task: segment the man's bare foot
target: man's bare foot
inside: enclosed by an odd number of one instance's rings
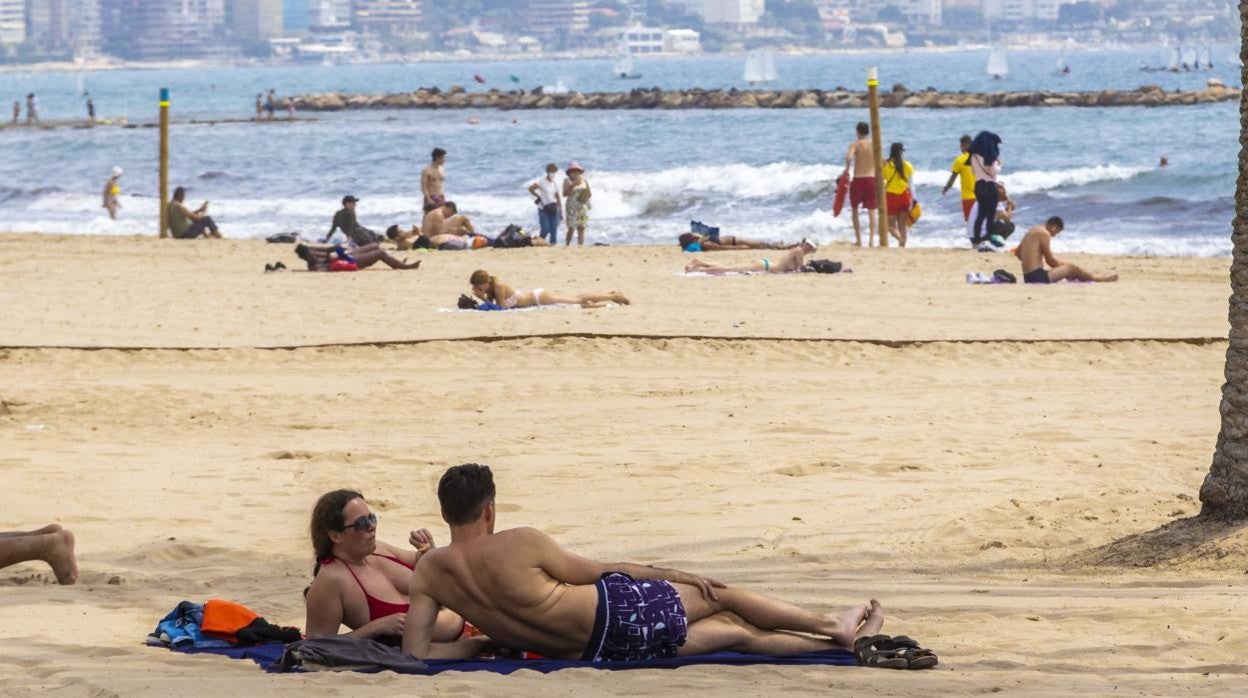
[[[855,638],[879,634],[882,628],[884,620],[882,607],[877,600],[871,599],[868,605],[869,611],[865,620],[856,633]]]
[[[420,265],[423,260],[419,260],[414,263],[408,264],[406,257],[402,261],[402,268],[412,270],[419,268]]]
[[[831,627],[828,636],[843,647],[852,647],[860,625],[863,625],[871,609],[869,605],[864,604],[851,608],[839,616],[831,619]]]
[[[78,571],[74,551],[75,542],[73,534],[68,530],[63,529],[51,535],[55,537],[50,544],[51,548],[46,559],[53,570],[60,585],[71,585],[75,583],[78,575]]]
[[[1108,282],[1116,282],[1119,278],[1118,274],[1109,275],[1097,278],[1096,281],[1105,283]]]
[[[623,305],[631,305],[630,301],[621,293],[617,291],[613,291],[609,293],[612,301],[618,304]]]

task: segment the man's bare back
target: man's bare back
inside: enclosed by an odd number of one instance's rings
[[[501,646],[530,650],[551,658],[580,659],[593,629],[598,593],[590,580],[586,585],[571,585],[556,580],[542,568],[541,550],[554,541],[532,528],[517,528],[436,549],[424,558],[413,579],[413,585],[445,607],[464,609],[464,617]]]
[[[421,233],[427,237],[432,237],[443,233],[445,218],[441,207],[437,207],[425,214],[421,224]]]
[[[853,163],[853,178],[873,177],[875,173],[875,166],[872,141],[869,137],[859,137],[851,144],[847,156],[847,160],[852,159]]]
[[[1043,268],[1046,255],[1051,258],[1050,267],[1056,267],[1060,263],[1051,253],[1050,245],[1052,237],[1049,231],[1042,225],[1031,227],[1018,246],[1016,254],[1020,261],[1025,273],[1033,270]]]

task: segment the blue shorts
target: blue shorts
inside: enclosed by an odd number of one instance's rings
[[[622,573],[611,573],[602,576],[596,584],[598,592],[598,606],[593,630],[582,657],[583,661],[602,662],[633,661],[674,657],[678,648],[685,643],[687,635],[687,616],[677,590],[669,583],[662,580],[636,580]]]

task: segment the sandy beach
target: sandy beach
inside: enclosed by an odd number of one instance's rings
[[[289,247],[242,241],[178,242],[143,238],[0,234],[0,287],[1,531],[59,522],[77,534],[80,583],[56,587],[45,564],[0,569],[0,683],[8,695],[707,695],[1229,694],[1242,690],[1248,536],[1237,528],[1192,526],[1190,547],[1168,547],[1155,529],[1198,512],[1195,498],[1214,449],[1227,326],[1228,259],[1068,256],[1080,265],[1123,275],[1117,285],[970,286],[967,271],[1018,270],[1012,258],[942,250],[822,248],[816,256],[844,261],[853,274],[689,278],[678,273],[689,258],[673,246],[424,253],[417,272],[261,273],[266,261],[297,262]],[[941,653],[941,666],[928,672],[766,666],[618,672],[575,670],[547,675],[265,674],[249,662],[175,654],[141,644],[158,619],[182,599],[232,598],[280,624],[304,625],[301,591],[311,578],[308,514],[317,495],[340,486],[361,489],[380,516],[379,538],[403,544],[409,529],[427,525],[445,543],[433,486],[446,466],[467,461],[489,463],[498,478],[500,526],[535,525],[585,556],[688,568],[827,611],[878,597],[886,608],[885,632],[910,634]],[[522,288],[625,292],[632,306],[503,313],[452,312],[477,267]],[[759,255],[715,253],[718,260],[746,260]]]

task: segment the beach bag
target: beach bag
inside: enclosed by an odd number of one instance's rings
[[[500,248],[515,248],[532,246],[532,239],[521,227],[514,224],[510,224],[494,239],[494,246]]]
[[[720,230],[718,227],[709,226],[704,224],[700,221],[690,220],[690,232],[694,234],[711,236],[713,238],[719,234]]]
[[[824,260],[813,260],[807,265],[815,273],[827,274],[838,273],[843,269],[843,263],[826,259]]]
[[[912,204],[909,213],[910,224],[912,225],[918,221],[922,215],[922,208],[919,202],[916,199]]]
[[[1010,272],[1003,269],[997,269],[992,273],[992,278],[995,283],[1007,283],[1012,284],[1017,282],[1016,276]]]

